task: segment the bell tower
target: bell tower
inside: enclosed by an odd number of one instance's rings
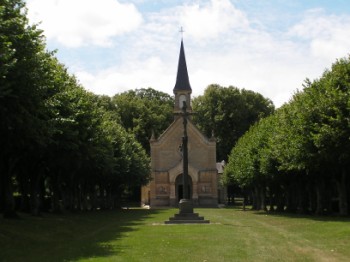
[[[175,97],[174,113],[175,115],[181,112],[182,110],[184,100],[185,101],[187,106],[187,112],[190,113],[192,112],[191,101],[191,96],[192,90],[190,85],[185,56],[184,46],[183,44],[183,40],[181,40],[181,44],[179,57],[177,75],[176,82],[175,86],[173,90]]]

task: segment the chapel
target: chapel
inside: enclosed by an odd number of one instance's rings
[[[157,139],[153,134],[150,140],[151,158],[151,182],[146,186],[142,187],[141,194],[141,201],[142,205],[148,205],[152,208],[157,207],[177,207],[179,202],[183,197],[183,177],[182,139],[184,132],[183,117],[182,113],[185,100],[187,107],[187,114],[188,158],[188,191],[191,199],[195,207],[217,207],[219,202],[223,195],[223,191],[219,184],[219,175],[216,162],[216,141],[214,137],[208,138],[195,126],[191,119],[192,108],[191,105],[191,96],[192,90],[190,84],[184,50],[183,39],[181,43],[176,81],[173,91],[175,96],[174,111],[174,121]]]

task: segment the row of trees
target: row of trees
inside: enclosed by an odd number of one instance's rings
[[[149,158],[142,146],[135,138],[133,134],[129,134],[122,125],[122,119],[116,114],[118,107],[111,98],[97,96],[84,90],[73,76],[68,73],[64,65],[59,63],[52,52],[47,52],[43,33],[35,26],[28,23],[24,1],[20,0],[4,0],[0,6],[0,120],[0,211],[7,217],[15,216],[15,195],[19,201],[20,209],[37,215],[45,202],[49,201],[52,211],[60,211],[64,208],[74,210],[115,207],[126,190],[147,183],[149,178]]]
[[[272,115],[259,121],[241,138],[231,152],[228,165],[225,170],[225,183],[236,183],[252,195],[254,209],[267,209],[266,205],[270,203],[270,210],[278,209],[304,213],[311,212],[318,214],[336,212],[345,215],[349,214],[350,202],[350,73],[350,58],[344,58],[335,62],[330,70],[325,71],[321,78],[314,81],[306,80],[303,90],[296,93],[289,103],[285,104]]]

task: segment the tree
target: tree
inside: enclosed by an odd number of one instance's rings
[[[251,191],[253,198],[253,208],[259,210],[261,209],[266,210],[266,192],[268,188],[272,189],[272,175],[269,171],[267,172],[264,170],[269,169],[266,165],[267,159],[267,152],[269,138],[271,134],[271,123],[273,120],[271,115],[268,118],[262,119],[251,127],[238,141],[230,154],[228,163],[224,171],[224,182],[227,184],[237,184],[245,191]]]
[[[253,124],[260,119],[271,114],[274,110],[273,104],[269,99],[265,98],[260,94],[255,92],[243,89],[241,90],[232,86],[226,87],[222,87],[218,85],[209,85],[206,89],[203,96],[196,97],[193,101],[193,109],[196,114],[193,116],[193,120],[206,135],[210,137],[213,132],[217,140],[217,158],[226,161],[231,150],[237,141],[249,128]]]
[[[146,150],[149,154],[150,150],[149,140],[151,137],[153,132],[156,136],[161,134],[170,124],[173,120],[173,110],[174,100],[170,95],[150,88],[145,89],[139,89],[127,91],[123,93],[115,95],[112,100],[113,104],[115,104],[116,109],[115,109],[120,119],[121,123],[126,130],[134,134],[136,138]]]

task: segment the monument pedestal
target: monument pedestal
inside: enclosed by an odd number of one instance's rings
[[[179,212],[180,214],[184,214],[193,213],[193,205],[192,200],[186,199],[181,199],[179,203]]]
[[[187,199],[181,199],[179,203],[179,213],[174,215],[173,217],[170,217],[168,221],[165,221],[165,224],[206,224],[210,223],[210,221],[205,219],[197,213],[193,213],[193,204],[191,200]]]

